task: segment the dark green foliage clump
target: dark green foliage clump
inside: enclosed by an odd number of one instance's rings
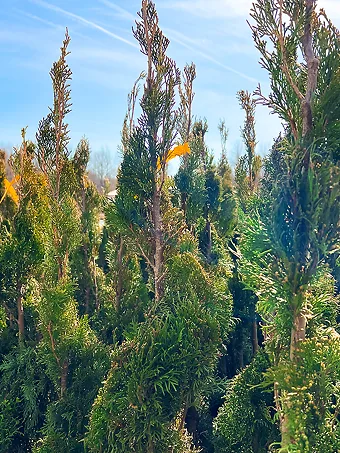
[[[273,414],[270,408],[274,403],[273,392],[266,390],[263,384],[264,380],[263,373],[267,371],[270,363],[265,353],[261,351],[254,358],[251,364],[244,369],[234,378],[229,382],[223,405],[219,411],[218,415],[214,422],[216,436],[215,445],[215,453],[266,453],[270,444],[279,439],[279,433],[276,425],[273,420]]]
[[[13,349],[6,357],[0,366],[1,384],[1,392],[0,396],[1,400],[0,434],[0,451],[4,453],[10,451],[30,451],[34,442],[39,438],[39,432],[44,423],[46,409],[51,398],[53,398],[54,392],[52,383],[46,375],[46,369],[42,361],[38,350],[28,346],[20,346]]]
[[[90,430],[88,437],[88,443],[92,451],[114,452],[124,452],[129,450],[139,452],[149,451],[153,448],[160,452],[175,451],[179,440],[180,431],[176,430],[176,425],[181,423],[181,409],[192,392],[196,392],[201,383],[210,374],[215,357],[219,334],[218,324],[201,305],[199,301],[183,300],[174,301],[174,307],[162,316],[155,316],[131,330],[129,337],[114,353],[114,359],[108,379],[99,394],[92,410]]]

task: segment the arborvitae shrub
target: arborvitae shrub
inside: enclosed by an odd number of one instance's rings
[[[266,355],[263,351],[259,351],[250,365],[245,368],[234,378],[230,381],[223,405],[214,423],[216,436],[215,445],[215,453],[266,453],[270,443],[276,441],[278,437],[278,431],[269,408],[273,405],[273,393],[260,386],[263,381],[263,372],[266,371],[270,364]]]

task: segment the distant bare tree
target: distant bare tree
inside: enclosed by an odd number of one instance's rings
[[[93,181],[98,187],[100,189],[104,190],[105,187],[110,186],[110,189],[112,189],[114,185],[116,172],[113,162],[113,158],[112,154],[108,148],[102,148],[101,150],[91,153],[89,169],[90,169],[90,177]]]

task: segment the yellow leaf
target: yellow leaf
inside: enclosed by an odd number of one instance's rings
[[[10,183],[5,177],[4,181],[5,189],[5,194],[9,196],[12,199],[15,204],[18,204],[19,202],[19,198],[17,193],[13,186],[19,179],[19,177],[15,177]]]
[[[178,156],[181,156],[186,154],[190,154],[191,151],[188,142],[185,143],[177,146],[168,152],[166,156],[165,161],[167,163],[174,158]],[[161,166],[160,164],[160,160],[158,158],[157,166],[158,170],[159,170]]]

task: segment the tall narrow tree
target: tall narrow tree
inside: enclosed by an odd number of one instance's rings
[[[336,451],[338,447],[337,409],[333,410],[331,400],[335,400],[338,408],[338,386],[334,376],[339,372],[336,364],[339,352],[339,341],[334,329],[326,330],[327,314],[319,315],[317,324],[313,321],[315,314],[320,308],[316,288],[323,262],[339,240],[340,177],[338,169],[339,156],[334,145],[338,140],[334,133],[339,116],[339,101],[330,95],[339,91],[339,34],[323,11],[317,12],[314,1],[257,0],[251,13],[254,23],[251,27],[256,46],[261,53],[261,64],[270,73],[272,93],[266,98],[258,88],[259,101],[267,105],[285,121],[286,135],[278,145],[282,155],[281,168],[268,200],[270,206],[260,218],[249,219],[249,227],[244,237],[243,252],[248,259],[243,268],[243,273],[256,291],[259,298],[259,309],[267,325],[265,329],[268,349],[271,353],[273,369],[268,374],[273,380],[282,438],[280,451]]]

